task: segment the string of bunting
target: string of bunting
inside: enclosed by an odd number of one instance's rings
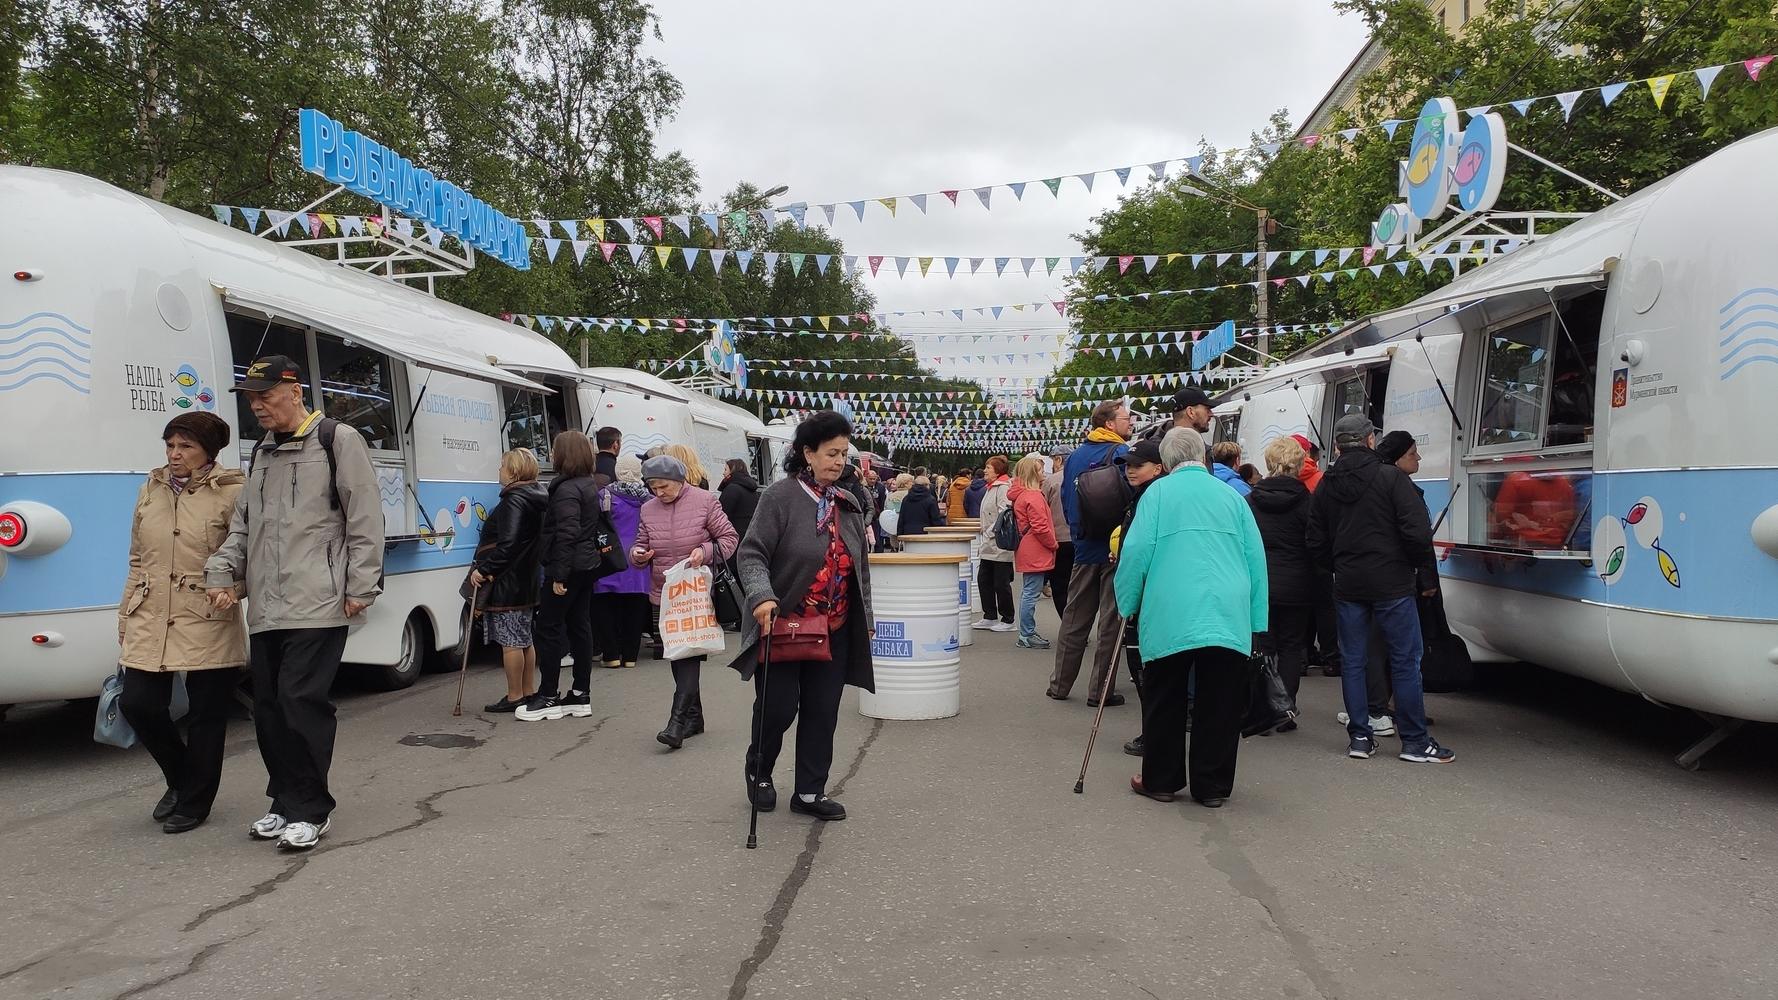
[[[691,239],[694,219],[713,235],[724,229],[745,234],[755,215],[769,229],[784,215],[800,230],[806,228],[811,205],[801,202],[756,211],[709,212],[574,219],[531,219],[540,240],[556,239],[557,247],[544,252],[552,261],[565,241],[580,259],[596,244],[608,261],[619,246],[654,249],[663,267],[670,252],[702,249],[636,243],[644,231],[660,241],[669,226]],[[1028,186],[1041,186],[1058,198],[1064,179],[1074,178],[1090,193],[1098,176],[1111,175],[1124,187],[1136,171],[1146,169],[1150,180],[1163,181],[1174,167],[1183,167],[1187,176],[1200,172],[1205,156],[1193,155],[1026,181],[943,189],[923,193],[838,201],[812,206],[831,228],[841,205],[851,209],[861,222],[868,204],[879,204],[894,218],[900,204],[909,204],[924,215],[928,204],[941,198],[955,207],[966,191],[989,210],[995,189],[1006,189],[1019,202]],[[1774,55],[1759,55],[1747,59],[1567,91],[1460,109],[1459,114],[1475,117],[1499,107],[1510,107],[1524,117],[1535,107],[1554,102],[1569,122],[1582,97],[1597,93],[1607,109],[1635,84],[1644,86],[1659,110],[1680,78],[1694,79],[1701,101],[1707,101],[1721,73],[1732,66],[1741,66],[1750,82],[1757,83]],[[308,213],[214,204],[211,211],[224,226],[238,213],[250,230],[257,230],[263,217],[277,233],[307,234],[318,239],[321,233],[380,236],[389,227],[411,239],[418,232],[437,248],[447,236],[436,228],[418,227],[412,220],[372,215]],[[1256,151],[1270,158],[1286,148],[1314,149],[1352,142],[1361,134],[1382,131],[1392,140],[1402,126],[1418,120],[1390,119],[1371,125],[1228,149],[1226,155]],[[628,242],[621,244],[605,240],[611,226],[625,233]],[[895,260],[904,272],[908,258],[869,254],[866,260]],[[959,258],[915,257],[926,262]],[[580,238],[583,223],[593,239]],[[551,236],[553,225],[566,239]],[[633,260],[642,256],[630,250]]]

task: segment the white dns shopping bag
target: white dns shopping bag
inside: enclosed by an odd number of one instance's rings
[[[715,613],[712,596],[714,576],[708,567],[691,568],[684,559],[666,571],[662,591],[658,625],[663,647],[663,658],[670,661],[723,653],[725,649],[725,633]]]

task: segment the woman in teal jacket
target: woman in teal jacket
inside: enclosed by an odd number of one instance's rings
[[[1135,793],[1170,802],[1189,783],[1193,799],[1210,808],[1220,808],[1232,792],[1241,726],[1249,694],[1247,667],[1254,634],[1267,628],[1268,582],[1263,541],[1246,502],[1208,472],[1202,436],[1188,427],[1170,431],[1161,443],[1162,463],[1172,471],[1149,486],[1122,545],[1114,580],[1119,609],[1124,616],[1139,615],[1139,642],[1144,663],[1143,771],[1130,782]],[[1195,706],[1188,759],[1186,722],[1189,686],[1195,674]]]

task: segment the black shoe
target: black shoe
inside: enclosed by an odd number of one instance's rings
[[[525,702],[525,698],[514,700],[504,695],[497,701],[484,706],[484,712],[495,714],[506,714],[514,712],[517,708]]]
[[[593,714],[590,702],[590,692],[572,690],[559,700],[565,717],[584,718],[590,718]]]
[[[1342,671],[1339,663],[1335,662],[1322,665],[1320,669],[1324,677],[1340,677]]]
[[[158,822],[163,822],[173,815],[177,802],[178,794],[176,790],[169,789],[158,801],[152,812],[152,819]]]
[[[769,780],[755,780],[748,775],[747,783],[748,797],[753,806],[761,812],[774,812],[777,802],[777,795],[774,784]]]
[[[1200,799],[1193,799],[1199,804],[1207,808],[1215,809],[1222,808],[1226,803],[1226,797],[1208,797]]]
[[[515,708],[515,718],[520,721],[532,722],[537,721],[558,720],[564,717],[565,711],[558,696],[554,692],[544,693],[540,691],[530,696],[522,703]]]
[[[691,695],[686,715],[685,736],[688,737],[697,735],[705,732],[704,718],[701,705],[701,692]]]
[[[804,802],[799,794],[790,799],[790,812],[808,815],[826,821],[846,820],[847,814],[845,808],[840,804],[824,795],[820,795],[812,802]]]
[[[207,817],[194,817],[181,815],[174,813],[162,825],[163,832],[167,834],[175,834],[187,832],[200,826],[205,822]]]
[[[1129,755],[1139,757],[1143,756],[1145,752],[1145,747],[1143,737],[1140,735],[1126,742],[1123,746],[1123,751]]]
[[[1064,701],[1069,700],[1069,695],[1065,694],[1058,694],[1053,691],[1046,689],[1045,696],[1051,700]]]
[[[1112,692],[1104,701],[1105,707],[1116,707],[1124,705],[1126,701],[1125,697],[1119,692]],[[1098,708],[1100,704],[1099,698],[1089,698],[1086,705],[1091,708]]]
[[[1298,724],[1292,719],[1285,722],[1276,728],[1275,732],[1282,733],[1294,731],[1298,728]]]
[[[686,719],[690,698],[676,693],[673,698],[669,719],[664,729],[657,734],[657,741],[676,751],[682,747],[686,734]]]

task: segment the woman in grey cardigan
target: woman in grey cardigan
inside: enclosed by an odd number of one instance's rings
[[[749,747],[744,768],[749,796],[761,811],[772,811],[778,798],[771,777],[787,728],[798,719],[795,792],[789,809],[825,820],[845,819],[846,809],[824,795],[833,755],[833,738],[843,688],[847,683],[874,692],[870,642],[874,632],[864,511],[855,495],[839,483],[846,466],[851,426],[839,413],[821,412],[799,424],[784,466],[789,475],[763,491],[749,531],[738,551],[740,582],[752,615],[743,636],[742,651],[732,666],[757,687],[752,719],[757,744]],[[762,667],[758,659],[758,637],[779,614],[826,616],[833,662],[778,662]]]

